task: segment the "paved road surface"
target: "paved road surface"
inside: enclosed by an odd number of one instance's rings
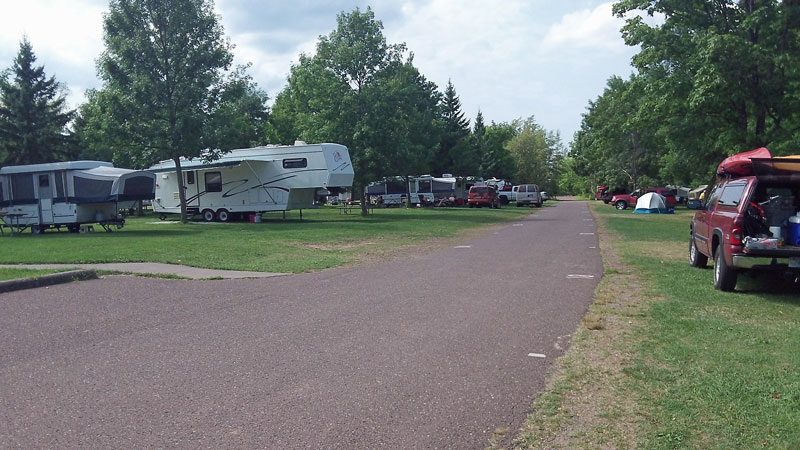
[[[536,392],[544,386],[546,370],[565,347],[589,303],[602,270],[593,221],[584,202],[561,202],[456,248],[360,267],[264,279],[203,281],[155,279],[119,276],[0,295],[0,447],[57,448],[484,448],[494,429],[504,427],[518,429]]]

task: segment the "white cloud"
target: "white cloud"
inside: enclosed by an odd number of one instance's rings
[[[3,1],[3,11],[0,16],[0,63],[3,68],[10,66],[19,49],[19,43],[26,35],[37,58],[37,65],[44,65],[47,76],[55,76],[57,81],[65,84],[68,88],[67,100],[71,107],[77,107],[84,99],[83,93],[86,89],[98,86],[94,62],[103,50],[102,35],[102,14],[106,6],[103,2],[88,0],[48,0],[35,2],[29,1]]]
[[[47,53],[48,57],[68,64],[79,65],[96,58],[102,50],[102,14],[105,8],[90,1],[72,0],[51,0],[36,2],[4,2],[3,13],[0,17],[0,44],[3,48],[12,47],[18,48],[18,43],[26,34],[36,52]]]
[[[585,9],[564,15],[558,23],[554,24],[548,29],[541,46],[543,50],[587,49],[618,50],[622,51],[626,46],[620,36],[619,30],[624,24],[624,20],[613,16],[612,11],[613,2],[599,5],[593,9]]]

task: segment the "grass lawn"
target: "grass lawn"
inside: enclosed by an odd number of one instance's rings
[[[209,268],[279,272],[299,272],[329,268],[368,258],[382,257],[418,247],[439,238],[449,238],[467,230],[515,219],[531,212],[530,208],[515,208],[512,203],[498,210],[461,208],[396,208],[376,209],[368,217],[357,214],[340,214],[335,207],[304,210],[302,221],[298,211],[287,212],[284,220],[280,212],[264,214],[262,223],[209,223],[195,222],[184,224],[174,221],[160,221],[153,216],[128,218],[124,229],[108,233],[95,225],[95,233],[79,234],[49,231],[42,235],[34,235],[29,232],[12,237],[7,234],[0,238],[0,264],[27,263],[162,262]]]
[[[778,277],[762,275],[754,279],[742,274],[735,293],[723,293],[712,288],[712,268],[694,269],[687,262],[689,222],[693,212],[681,208],[676,215],[633,215],[630,210],[620,211],[598,202],[590,202],[601,227],[601,240],[606,270],[592,307],[578,332],[573,336],[572,349],[562,358],[548,390],[539,397],[515,445],[521,448],[709,448],[726,449],[761,448],[800,449],[800,287]]]

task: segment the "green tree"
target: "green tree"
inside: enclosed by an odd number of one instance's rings
[[[527,119],[518,123],[518,133],[508,142],[507,146],[516,164],[515,180],[519,183],[536,183],[544,190],[554,193],[557,191],[556,155],[562,152],[559,135],[553,132],[549,132],[536,123],[532,116]]]
[[[701,166],[708,167],[724,155],[767,145],[780,154],[796,148],[800,142],[800,98],[796,88],[800,82],[800,3],[793,0],[731,0],[696,2],[676,0],[622,0],[614,5],[614,12],[620,17],[637,10],[663,15],[663,23],[651,26],[638,16],[628,19],[622,33],[628,44],[641,46],[641,50],[633,61],[647,85],[648,110],[653,111],[665,140],[674,154],[664,162],[674,164],[692,153],[701,153]]]
[[[497,124],[493,121],[486,129],[484,140],[486,149],[481,163],[482,171],[481,176],[485,178],[495,177],[499,179],[512,179],[516,171],[515,161],[507,147],[507,143],[518,134],[518,129],[515,123],[510,123],[504,122]]]
[[[382,32],[383,24],[375,18],[370,7],[363,12],[357,9],[350,13],[340,13],[337,17],[337,28],[327,36],[320,37],[315,56],[301,55],[299,63],[292,67],[287,88],[277,96],[269,131],[281,139],[298,138],[309,141],[330,141],[340,143],[348,147],[355,171],[354,190],[363,197],[363,187],[371,180],[413,170],[416,164],[429,162],[431,149],[435,146],[435,106],[438,99],[434,85],[423,78],[413,66],[413,58],[403,59],[405,44],[387,44]],[[366,213],[366,204],[361,212]]]
[[[477,165],[477,171],[461,175],[470,175],[482,173],[484,172],[484,166],[486,150],[486,127],[482,112],[479,110],[476,116],[470,136],[469,141],[476,159]]]
[[[442,131],[441,142],[434,159],[432,169],[433,173],[439,175],[443,173],[455,173],[464,175],[477,172],[481,166],[476,150],[469,141],[470,132],[469,121],[461,109],[461,103],[454,86],[449,79],[441,103],[441,115]]]
[[[220,138],[208,125],[210,116],[220,93],[217,89],[223,72],[232,63],[231,46],[225,39],[211,0],[111,0],[108,13],[104,16],[104,40],[106,48],[99,60],[99,71],[107,94],[100,97],[114,106],[109,108],[110,124],[127,151],[146,155],[158,159],[171,159],[175,162],[180,185],[181,219],[186,221],[186,204],[180,158],[197,156]]]
[[[75,112],[67,109],[62,85],[57,82],[54,77],[47,78],[43,66],[35,66],[36,58],[31,45],[26,37],[20,43],[18,53],[11,67],[0,76],[0,163],[12,165],[44,163],[70,158],[75,151],[74,142],[67,127]]]
[[[571,154],[575,159],[575,169],[581,175],[594,177],[593,183],[615,186],[629,186],[636,188],[643,176],[647,179],[659,180],[659,159],[665,149],[656,132],[657,122],[653,120],[652,115],[645,100],[643,84],[639,78],[633,77],[627,81],[614,76],[608,80],[606,91],[595,101],[591,102],[572,144]]]

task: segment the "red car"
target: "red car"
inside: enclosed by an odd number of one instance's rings
[[[635,206],[637,199],[646,193],[653,192],[657,193],[665,198],[665,203],[668,208],[673,208],[677,203],[674,189],[664,188],[645,188],[643,189],[639,189],[629,194],[623,194],[612,196],[611,203],[619,210],[623,210],[630,206]]]
[[[500,208],[500,201],[498,198],[497,190],[491,186],[473,186],[469,189],[467,202],[470,208],[477,207],[487,206],[495,208]]]
[[[746,270],[768,270],[800,276],[800,158],[768,158],[765,149],[759,149],[763,153],[756,153],[754,158],[748,158],[743,162],[742,155],[753,156],[752,152],[733,156],[725,160],[718,170],[716,181],[708,193],[702,206],[695,214],[690,226],[689,263],[695,267],[704,267],[710,257],[714,262],[714,287],[727,292],[734,290],[739,272]]]

